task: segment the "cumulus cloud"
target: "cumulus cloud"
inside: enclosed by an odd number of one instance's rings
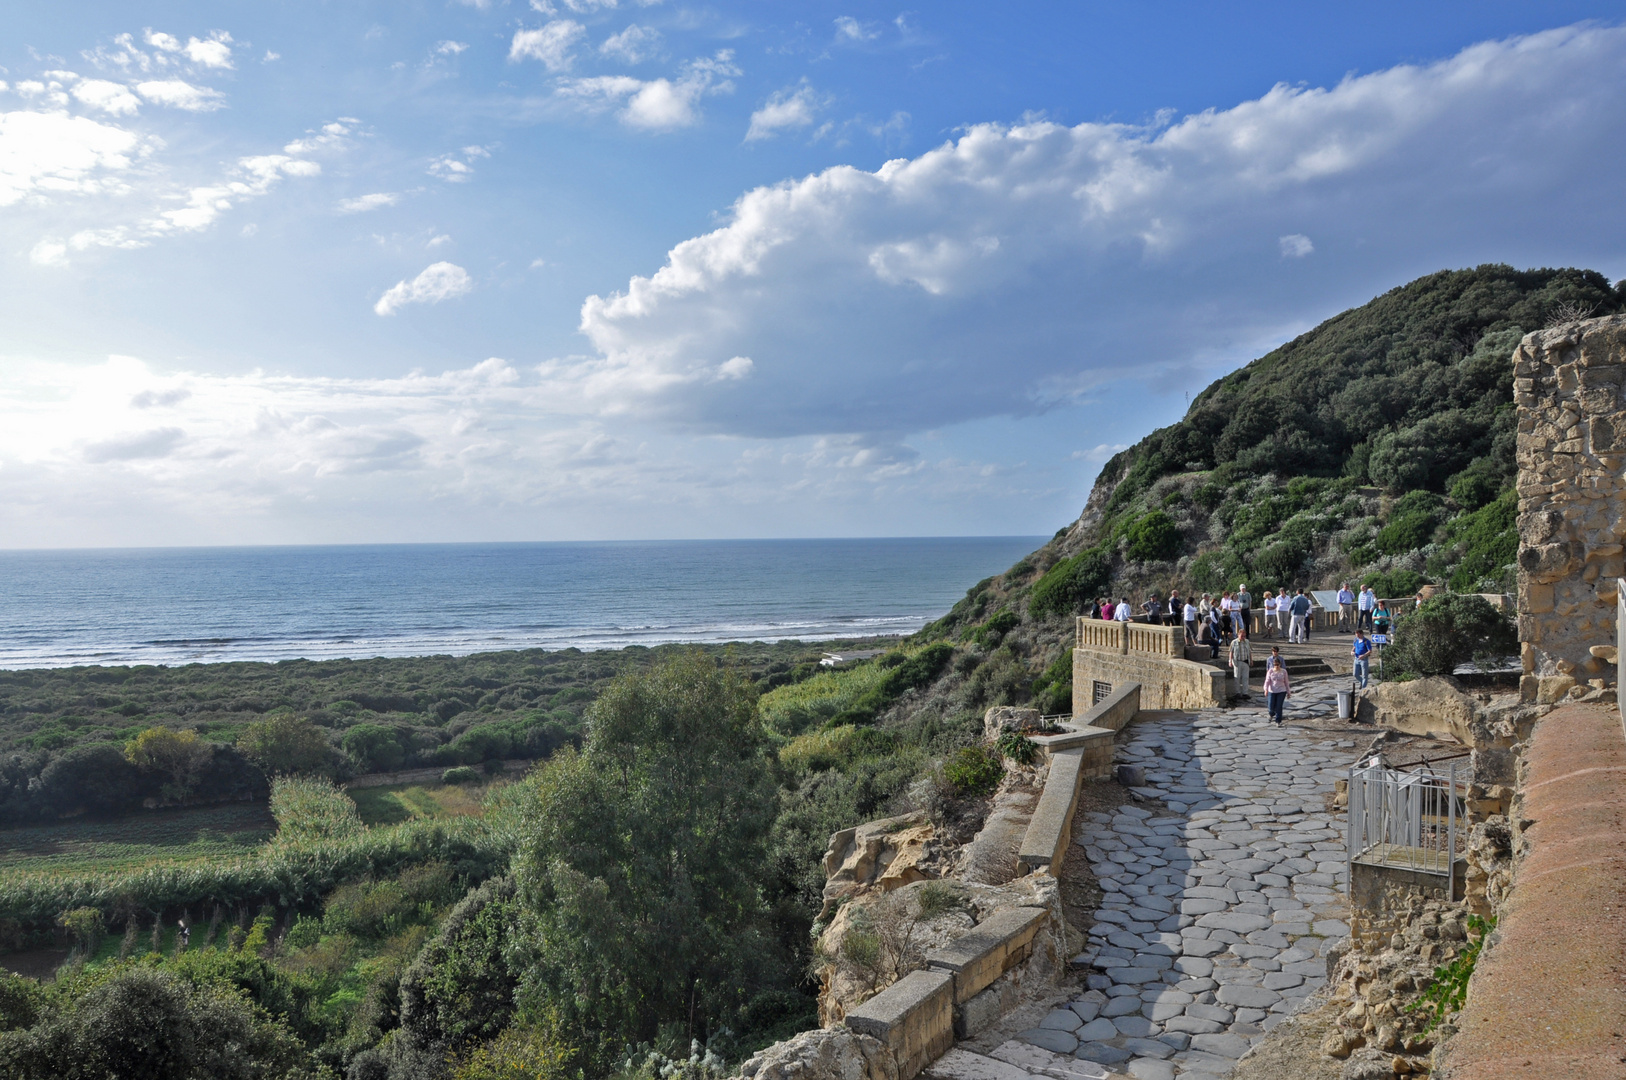
[[[1146,127],[1110,123],[978,125],[927,153],[867,171],[842,167],[743,194],[721,228],[674,246],[660,270],[583,304],[580,328],[601,354],[583,385],[607,407],[743,435],[918,431],[987,416],[1023,416],[1076,400],[1108,380],[1183,370],[1203,354],[1256,348],[1426,269],[1501,259],[1540,265],[1555,235],[1622,236],[1626,213],[1615,196],[1624,152],[1599,134],[1626,129],[1626,28],[1581,26],[1472,46],[1447,59],[1347,78],[1332,88],[1277,86],[1260,98]],[[1322,256],[1281,274],[1281,249],[1259,238],[1313,234]],[[731,383],[701,376],[734,355],[753,358],[752,378]]]
[[[150,102],[193,112],[208,112],[224,107],[224,95],[214,89],[195,86],[180,78],[159,80],[148,80],[137,83],[135,87],[137,93]]]
[[[823,103],[819,95],[804,81],[799,87],[782,89],[771,95],[766,103],[751,114],[746,142],[772,137],[784,131],[812,126]]]
[[[540,28],[518,30],[512,40],[509,56],[511,62],[529,59],[541,61],[549,71],[566,71],[573,62],[573,49],[585,37],[586,31],[582,24],[568,19],[551,21]]]
[[[441,155],[431,160],[427,171],[433,176],[444,181],[455,183],[465,182],[472,178],[474,171],[472,163],[477,159],[490,157],[490,150],[481,146],[467,146],[457,152]]]
[[[399,282],[384,293],[373,307],[378,316],[390,316],[407,304],[434,304],[466,294],[473,290],[473,281],[465,269],[449,262],[441,261],[430,265],[413,279]]]
[[[26,197],[67,194],[92,194],[121,188],[120,175],[153,149],[152,142],[117,126],[59,112],[21,110],[0,113],[0,207],[11,205]]]
[[[1283,257],[1296,258],[1301,258],[1310,254],[1314,251],[1314,246],[1310,239],[1302,234],[1291,234],[1280,237],[1278,242],[1280,251]]]
[[[339,203],[339,209],[342,213],[349,214],[361,213],[384,207],[395,205],[399,199],[398,194],[381,192],[368,194],[344,200]]]
[[[866,42],[874,40],[880,36],[880,31],[870,24],[864,23],[850,16],[841,16],[834,20],[838,39],[850,42]]]
[[[589,112],[600,112],[617,107],[617,117],[626,126],[641,130],[659,132],[692,126],[700,121],[699,103],[706,96],[733,92],[732,78],[741,73],[734,64],[732,50],[721,50],[714,57],[688,62],[677,80],[662,78],[643,80],[628,76],[602,76],[561,80],[555,93]]]
[[[638,64],[657,56],[663,38],[659,31],[651,27],[632,24],[619,33],[612,35],[602,43],[599,50],[601,54],[618,58],[630,64]]]
[[[436,55],[447,56],[453,56],[461,54],[469,48],[468,44],[452,40],[444,40],[437,43],[433,51]]]
[[[88,106],[115,115],[127,115],[136,113],[139,108],[139,100],[122,84],[100,79],[84,79],[74,85],[72,92],[75,99]]]

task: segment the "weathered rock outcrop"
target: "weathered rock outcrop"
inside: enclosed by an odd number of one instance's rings
[[[912,883],[937,877],[938,873],[927,866],[936,853],[934,844],[935,828],[924,811],[867,823],[833,834],[823,860],[826,881],[819,921],[827,921],[841,901],[872,893],[886,893]]]
[[[990,741],[997,739],[1001,734],[1007,731],[1029,732],[1039,730],[1044,724],[1038,709],[1012,706],[997,706],[986,710],[984,720],[984,737]]]
[[[1381,682],[1361,691],[1357,705],[1356,719],[1363,723],[1376,724],[1410,734],[1451,739],[1468,746],[1473,745],[1472,725],[1482,712],[1480,701],[1463,692],[1456,680],[1441,676],[1402,682]]]
[[[898,1080],[898,1068],[893,1054],[876,1039],[839,1028],[808,1031],[760,1051],[741,1066],[740,1075],[747,1080]]]

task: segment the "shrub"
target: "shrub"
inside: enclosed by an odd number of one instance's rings
[[[360,723],[345,731],[342,741],[343,748],[361,772],[388,772],[399,768],[404,761],[405,753],[392,729],[377,724]]]
[[[1374,544],[1378,551],[1387,555],[1401,555],[1420,548],[1430,542],[1437,524],[1435,516],[1429,511],[1416,511],[1395,516],[1377,534]]]
[[[1045,573],[1034,586],[1030,595],[1030,613],[1037,617],[1053,614],[1066,615],[1077,611],[1087,601],[1105,590],[1111,580],[1111,557],[1099,549],[1090,548],[1058,563]]]
[[[1416,611],[1396,621],[1394,643],[1386,650],[1385,661],[1398,671],[1427,676],[1452,674],[1458,665],[1471,660],[1481,662],[1506,655],[1517,649],[1517,638],[1511,621],[1480,596],[1448,593],[1426,600]]]
[[[1471,467],[1452,479],[1449,489],[1450,497],[1466,511],[1474,511],[1494,500],[1500,491],[1501,485],[1498,479],[1489,475],[1484,470],[1476,470]]]
[[[1007,731],[1001,734],[996,741],[996,748],[1001,755],[1021,765],[1027,765],[1036,760],[1039,754],[1039,747],[1021,732]]]
[[[897,740],[893,734],[868,727],[842,725],[807,733],[794,739],[780,750],[779,759],[782,765],[794,771],[815,771],[843,766],[860,758],[890,753],[896,748]]]
[[[1413,571],[1403,568],[1363,575],[1363,582],[1371,585],[1376,596],[1385,599],[1395,599],[1413,596],[1424,584],[1428,584],[1427,579]]]
[[[1450,529],[1453,536],[1464,544],[1462,556],[1450,579],[1450,585],[1454,590],[1467,592],[1480,589],[1487,579],[1498,584],[1516,558],[1518,541],[1516,524],[1517,512],[1517,493],[1511,490],[1477,510],[1451,523]]]
[[[1128,527],[1125,534],[1128,543],[1126,551],[1129,558],[1138,561],[1148,561],[1169,559],[1178,554],[1181,544],[1181,538],[1178,529],[1168,514],[1161,510],[1155,510],[1140,518]]]
[[[442,775],[442,783],[450,785],[480,783],[484,778],[477,769],[466,766],[457,766],[444,771]]]
[[[968,636],[979,644],[989,647],[996,647],[1007,633],[1019,625],[1020,619],[1015,613],[1007,609],[999,612],[984,623],[971,631]]]
[[[944,777],[958,796],[976,796],[991,793],[1005,774],[998,754],[982,746],[963,747],[953,755],[944,766]]]
[[[281,714],[247,725],[236,739],[239,751],[263,770],[267,776],[290,775],[336,775],[335,753],[325,733],[307,719]]]
[[[58,924],[73,937],[77,945],[87,953],[93,951],[105,933],[105,925],[102,912],[93,907],[80,907],[63,912],[58,919]]]
[[[271,810],[279,825],[277,841],[288,842],[315,839],[335,839],[358,835],[366,830],[353,800],[326,779],[283,776],[273,782],[270,803]]]

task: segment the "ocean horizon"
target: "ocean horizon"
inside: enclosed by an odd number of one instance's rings
[[[1037,536],[750,540],[613,541],[32,550],[0,550],[0,669],[450,655],[529,648],[598,650],[643,645],[796,639],[814,641],[913,633],[948,610],[978,580],[1005,570],[1048,538]]]

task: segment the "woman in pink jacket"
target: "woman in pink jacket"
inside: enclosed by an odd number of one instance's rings
[[[1283,709],[1285,700],[1291,693],[1288,674],[1278,646],[1273,646],[1266,664],[1263,687],[1267,697],[1268,716],[1271,722],[1279,724],[1283,723]]]

